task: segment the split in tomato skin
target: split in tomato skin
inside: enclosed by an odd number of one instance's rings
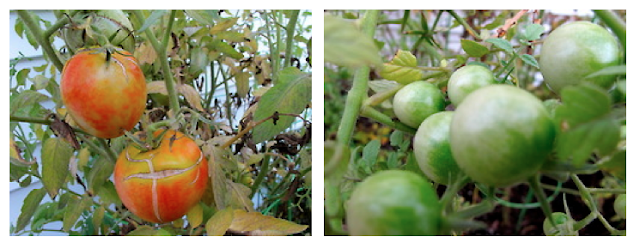
[[[114,173],[114,181],[117,192],[123,203],[130,211],[145,220],[156,223],[166,223],[177,219],[183,216],[195,205],[200,201],[206,188],[208,180],[208,161],[196,143],[184,134],[177,131],[168,131],[157,148],[144,152],[131,145],[122,151],[116,163]],[[162,130],[158,130],[154,135],[161,135]]]
[[[134,57],[125,50],[115,48],[110,50],[103,48],[93,48],[80,51],[66,62],[62,72],[60,88],[62,100],[72,118],[80,128],[92,135],[102,138],[112,138],[120,136],[134,127],[140,119],[146,106],[146,83],[144,75]]]

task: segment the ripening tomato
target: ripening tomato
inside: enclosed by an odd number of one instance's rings
[[[451,122],[450,133],[451,150],[454,158],[461,170],[473,180],[490,186],[503,187],[522,182],[539,171],[543,163],[553,147],[556,132],[554,123],[541,101],[532,94],[522,89],[507,85],[490,85],[481,88],[470,94],[455,111]]]
[[[145,220],[157,223],[164,223],[173,221],[183,216],[195,205],[199,202],[203,195],[208,181],[208,162],[203,153],[194,141],[181,132],[170,130],[165,133],[157,148],[144,152],[131,145],[121,152],[114,169],[114,183],[118,194],[124,205],[133,213]],[[163,130],[157,130],[154,135],[160,135]]]
[[[143,113],[146,105],[146,84],[144,75],[135,59],[130,53],[120,49],[91,48],[80,51],[67,61],[62,71],[60,89],[62,99],[70,115],[83,130],[92,135],[102,138],[113,138],[123,135],[125,130],[131,130],[139,120]]]

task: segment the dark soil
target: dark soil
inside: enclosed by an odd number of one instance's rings
[[[540,208],[523,210],[519,209],[511,208],[501,205],[497,205],[495,209],[490,213],[477,217],[475,220],[483,222],[488,226],[485,230],[468,231],[462,235],[535,235],[544,236],[542,226],[545,216]],[[614,196],[606,198],[601,198],[597,200],[600,205],[599,210],[608,221],[610,225],[617,229],[622,230],[626,229],[626,222],[623,220],[614,220],[615,212],[613,208]],[[572,217],[576,220],[580,220],[586,217],[590,213],[590,209],[584,203],[579,196],[568,194],[566,196],[568,206]],[[515,203],[524,203],[530,187],[526,184],[521,184],[504,190],[508,195],[508,201]],[[609,231],[604,227],[600,221],[596,219],[584,228],[579,231],[579,235],[610,235]],[[599,182],[605,177],[600,172],[590,175],[581,175],[580,177],[583,183],[588,187],[599,187]],[[475,185],[469,184],[458,193],[468,201],[472,199],[474,204],[478,202],[482,199],[476,191],[474,195]],[[564,212],[564,207],[562,193],[551,202],[553,212]],[[571,180],[563,183],[563,188],[577,189]],[[552,185],[556,185],[557,181],[543,178],[541,182]],[[444,191],[445,187],[441,186],[437,189],[441,193]],[[518,221],[521,212],[524,212],[520,224]],[[553,191],[545,191],[549,197]],[[536,201],[534,196],[533,201]]]

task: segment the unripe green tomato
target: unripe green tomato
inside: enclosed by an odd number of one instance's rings
[[[92,29],[92,32],[98,32],[106,38],[111,39],[110,43],[115,46],[121,46],[126,50],[133,53],[135,46],[134,36],[129,33],[133,31],[132,24],[125,13],[121,10],[99,10],[88,13],[82,11],[76,14],[74,18],[86,18],[78,20],[81,22],[85,22],[90,17],[92,18],[90,24],[96,29]],[[69,28],[67,29],[63,29],[63,33],[67,45],[74,49],[93,46],[103,46],[107,44],[101,44],[94,34],[88,33],[82,29],[76,28]]]
[[[626,194],[621,194],[617,196],[614,202],[614,209],[616,213],[619,216],[624,219],[626,219]]]
[[[604,28],[596,24],[584,21],[565,24],[552,31],[544,41],[541,51],[539,62],[541,72],[545,82],[554,92],[559,93],[562,88],[571,85],[575,85],[585,81],[591,82],[601,86],[606,89],[610,89],[614,81],[616,75],[607,75],[588,79],[584,79],[584,77],[609,66],[619,65],[621,62],[621,53],[617,39],[608,31]]]
[[[401,122],[409,126],[416,128],[421,124],[424,119],[433,114],[444,110],[445,106],[445,102],[444,97],[440,90],[433,84],[423,81],[417,81],[405,86],[396,93],[393,100],[393,109],[395,114]]]
[[[437,194],[429,182],[425,179],[412,172],[399,170],[387,170],[375,173],[356,186],[346,206],[346,219],[347,229],[350,235],[438,235],[440,231],[442,222],[441,207]]]
[[[555,126],[548,112],[540,100],[530,93],[517,87],[506,85],[489,85],[481,88],[470,94],[456,110],[453,116],[450,130],[452,154],[460,169],[474,181],[491,186],[503,187],[522,182],[537,172],[552,149],[555,137]]]
[[[414,142],[413,147],[416,159],[422,171],[432,180],[437,183],[446,185],[455,182],[460,170],[451,153],[450,140],[450,126],[453,115],[453,111],[444,111],[432,115],[425,119],[418,129],[414,138]]]
[[[448,82],[447,89],[449,98],[456,107],[459,106],[467,95],[481,87],[496,83],[492,71],[485,67],[478,65],[467,65],[456,70],[451,76]]]
[[[578,236],[578,231],[573,230],[574,220],[569,217],[564,213],[560,212],[554,212],[551,216],[556,225],[555,229],[548,218],[545,218],[543,225],[543,231],[545,235],[550,236]]]

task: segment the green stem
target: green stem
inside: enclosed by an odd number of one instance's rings
[[[448,10],[447,12],[454,17],[454,19],[460,23],[474,38],[478,38],[480,37],[479,34],[477,34],[475,30],[473,30],[469,24],[453,10]]]
[[[298,17],[300,11],[298,10],[292,10],[291,17],[287,25],[286,30],[287,34],[285,52],[285,63],[286,65],[290,65],[291,56],[292,52],[293,40],[295,34],[295,30]]]
[[[60,60],[52,46],[49,41],[49,37],[43,35],[41,28],[39,26],[28,11],[24,10],[16,10],[16,12],[21,19],[24,23],[26,27],[33,36],[36,41],[42,48],[44,52],[58,70],[60,73],[65,65],[60,61]]]
[[[373,119],[376,121],[392,128],[412,134],[412,135],[416,133],[416,129],[412,127],[408,126],[404,124],[399,121],[395,121],[385,114],[371,107],[367,106],[363,106],[362,109],[361,116]]]
[[[171,118],[175,116],[179,109],[179,103],[177,91],[175,85],[174,78],[170,68],[169,63],[167,59],[166,46],[161,45],[152,30],[149,28],[144,31],[147,38],[156,52],[158,60],[161,65],[163,74],[165,79],[165,82],[169,97],[170,111],[171,109],[170,116]],[[137,19],[138,19],[140,23],[143,23],[144,17],[140,10],[133,10],[132,12]],[[170,34],[171,30],[167,28],[166,32]],[[172,23],[171,19],[169,23]]]
[[[261,165],[259,173],[255,180],[255,181],[251,187],[251,193],[249,196],[250,200],[254,196],[262,182],[267,175],[268,172],[270,172],[270,166],[271,164],[269,155],[265,155],[263,159],[262,160],[262,165]]]
[[[110,148],[106,142],[106,140],[102,138],[97,138],[97,139],[99,143],[104,149],[109,158],[112,162],[116,162],[118,157],[116,155],[114,151]]]
[[[363,104],[363,107],[371,107],[376,106],[395,95],[395,93],[405,86],[403,85],[398,85],[396,86],[391,88],[386,90],[387,91],[377,93],[367,98]]]
[[[582,182],[576,174],[571,174],[571,178],[574,183],[578,189],[584,202],[589,207],[591,211],[597,215],[597,217],[609,232],[614,235],[620,235],[626,232],[618,230],[611,226],[598,210],[598,204],[593,198],[587,187]]]
[[[83,143],[87,145],[101,155],[108,159],[113,163],[115,164],[116,162],[116,160],[106,151],[102,148],[95,144],[84,136],[78,136],[76,137],[83,141]]]
[[[536,197],[541,205],[542,210],[545,215],[551,222],[554,227],[557,226],[552,218],[552,209],[550,204],[542,187],[541,186],[540,180],[540,176],[541,175],[537,174],[529,178],[529,183],[532,190],[533,190]]]
[[[271,77],[272,81],[274,84],[278,82],[277,78],[278,74],[274,72],[279,72],[279,53],[277,49],[274,45],[274,43],[271,38],[272,37],[271,32],[271,27],[270,16],[268,13],[264,13],[263,18],[265,19],[266,35],[267,42],[269,49],[271,57],[271,63],[272,71],[271,69],[272,74]]]
[[[167,48],[169,40],[170,36],[171,38],[172,31],[172,27],[175,19],[176,11],[177,10],[171,10],[171,11],[167,26],[166,27],[166,32],[163,38],[162,42],[162,46],[163,48]]]
[[[593,10],[594,14],[600,18],[616,35],[621,43],[623,47],[624,51],[626,51],[626,24],[624,20],[611,10]]]
[[[452,209],[453,205],[451,204],[455,196],[457,196],[458,191],[464,187],[464,185],[470,182],[470,178],[467,176],[460,173],[456,180],[453,184],[448,186],[445,191],[440,200],[440,201],[442,205],[445,209],[445,213],[449,213]]]
[[[354,79],[352,88],[349,91],[346,99],[345,108],[337,133],[337,143],[348,146],[350,142],[361,107],[363,101],[367,93],[368,82],[370,70],[369,66],[361,66],[354,74]],[[379,10],[369,10],[365,13],[362,25],[364,34],[369,37],[373,37],[378,19]]]

